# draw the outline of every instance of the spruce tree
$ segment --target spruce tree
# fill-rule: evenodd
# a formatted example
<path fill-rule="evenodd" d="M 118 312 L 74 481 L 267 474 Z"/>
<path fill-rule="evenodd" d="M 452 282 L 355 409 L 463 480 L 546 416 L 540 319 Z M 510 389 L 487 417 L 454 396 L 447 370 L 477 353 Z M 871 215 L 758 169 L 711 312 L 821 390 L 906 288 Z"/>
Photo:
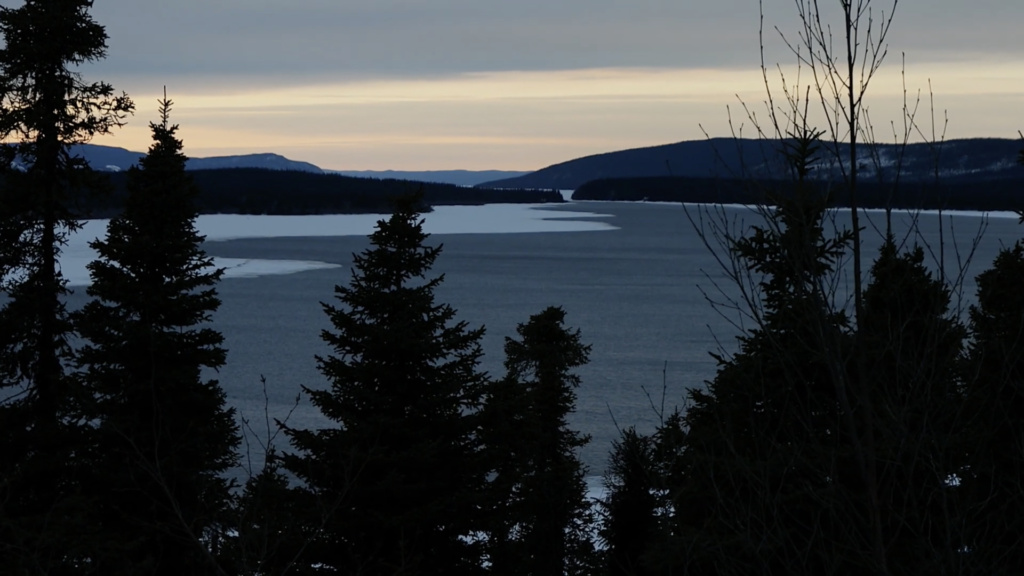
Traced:
<path fill-rule="evenodd" d="M 319 568 L 341 574 L 472 574 L 481 571 L 480 554 L 472 537 L 477 531 L 475 513 L 486 472 L 480 453 L 478 413 L 487 377 L 479 371 L 481 329 L 469 329 L 466 322 L 455 320 L 455 309 L 434 299 L 443 276 L 428 276 L 442 248 L 428 246 L 414 197 L 400 200 L 392 217 L 380 221 L 370 239 L 371 247 L 354 258 L 354 269 L 348 286 L 335 286 L 336 304 L 322 305 L 334 329 L 321 333 L 333 353 L 316 359 L 320 370 L 328 381 L 328 388 L 305 387 L 306 394 L 332 425 L 321 429 L 284 428 L 296 452 L 283 455 L 283 468 L 301 482 L 296 499 L 314 507 L 310 516 L 318 518 L 299 569 Z"/>
<path fill-rule="evenodd" d="M 659 515 L 661 504 L 658 492 L 660 471 L 656 467 L 656 438 L 638 433 L 635 428 L 631 427 L 622 431 L 620 438 L 613 443 L 608 469 L 605 475 L 605 483 L 608 493 L 602 504 L 603 518 L 600 534 L 606 548 L 604 552 L 606 572 L 609 576 L 648 576 L 657 573 L 650 566 L 646 556 L 651 543 L 659 538 L 661 529 Z"/>
<path fill-rule="evenodd" d="M 827 198 L 804 180 L 806 160 L 813 156 L 813 141 L 807 141 L 792 157 L 798 177 L 790 194 L 773 197 L 775 210 L 762 212 L 766 220 L 729 244 L 737 269 L 747 271 L 755 293 L 749 300 L 759 306 L 749 311 L 757 326 L 739 337 L 739 351 L 731 356 L 715 355 L 720 365 L 712 382 L 689 391 L 689 406 L 682 419 L 670 419 L 659 431 L 659 464 L 670 499 L 667 526 L 647 557 L 660 570 L 696 574 L 828 574 L 856 571 L 865 564 L 852 550 L 862 549 L 871 532 L 851 519 L 860 513 L 860 500 L 841 493 L 852 460 L 836 394 L 843 382 L 852 343 L 847 315 L 834 309 L 827 297 L 830 280 L 841 264 L 850 240 L 849 233 L 827 231 Z"/>
<path fill-rule="evenodd" d="M 4 399 L 0 405 L 0 565 L 13 572 L 38 573 L 82 570 L 87 564 L 89 531 L 83 527 L 85 503 L 77 480 L 89 465 L 85 460 L 86 436 L 79 409 L 83 395 L 64 371 L 70 357 L 69 341 L 72 331 L 63 299 L 67 292 L 57 259 L 68 234 L 77 228 L 76 195 L 100 185 L 86 163 L 70 154 L 70 147 L 118 127 L 132 108 L 131 101 L 104 82 L 84 82 L 79 71 L 82 66 L 105 57 L 106 31 L 89 16 L 92 0 L 27 0 L 18 8 L 0 7 L 0 140 L 0 168 L 3 178 L 0 194 L 0 379 Z"/>
<path fill-rule="evenodd" d="M 859 324 L 852 326 L 827 291 L 849 236 L 827 237 L 823 227 L 824 199 L 799 194 L 791 199 L 781 199 L 766 223 L 732 245 L 744 266 L 758 274 L 759 326 L 739 338 L 739 352 L 719 359 L 719 371 L 705 389 L 690 390 L 690 406 L 674 434 L 682 440 L 680 449 L 658 455 L 671 499 L 669 526 L 648 555 L 656 565 L 694 574 L 811 574 L 957 572 L 963 558 L 957 488 L 949 481 L 963 466 L 958 449 L 959 379 L 963 328 L 949 312 L 949 288 L 926 269 L 920 247 L 900 254 L 892 238 L 886 239 L 870 273 Z M 879 539 L 889 544 L 878 557 L 874 543 Z"/>
<path fill-rule="evenodd" d="M 966 543 L 969 574 L 989 574 L 1012 573 L 1024 566 L 1024 401 L 1024 251 L 1024 243 L 1018 241 L 1011 247 L 1000 251 L 992 266 L 977 277 L 977 304 L 970 308 L 970 328 L 972 336 L 965 380 L 966 410 L 965 451 L 968 465 L 961 473 L 961 486 L 967 507 Z"/>
<path fill-rule="evenodd" d="M 97 425 L 94 485 L 98 498 L 96 531 L 108 545 L 95 558 L 103 574 L 213 574 L 218 570 L 211 548 L 228 517 L 231 483 L 222 476 L 235 463 L 238 438 L 233 409 L 226 408 L 225 395 L 217 381 L 208 379 L 209 372 L 225 364 L 223 337 L 208 324 L 219 305 L 215 287 L 221 275 L 201 247 L 203 238 L 195 229 L 197 189 L 185 171 L 186 158 L 169 117 L 172 102 L 165 97 L 159 103 L 160 122 L 150 124 L 154 141 L 147 154 L 129 173 L 124 211 L 109 222 L 106 238 L 91 242 L 99 257 L 89 265 L 92 283 L 87 292 L 92 298 L 76 317 L 79 332 L 87 342 L 78 354 L 82 380 L 95 399 L 89 415 Z"/>
<path fill-rule="evenodd" d="M 576 390 L 581 380 L 572 370 L 587 363 L 590 347 L 582 344 L 579 331 L 564 327 L 565 311 L 558 307 L 549 307 L 516 328 L 519 339 L 506 338 L 505 378 L 488 398 L 487 407 L 490 447 L 496 453 L 499 463 L 491 483 L 491 497 L 496 510 L 492 514 L 488 548 L 493 572 L 497 574 L 540 575 L 575 575 L 592 573 L 596 565 L 592 539 L 594 518 L 586 495 L 585 468 L 575 452 L 589 441 L 589 437 L 568 428 L 567 417 L 575 408 Z"/>
<path fill-rule="evenodd" d="M 271 576 L 305 573 L 299 562 L 306 546 L 313 540 L 323 520 L 315 502 L 303 501 L 300 496 L 309 495 L 292 489 L 288 475 L 283 471 L 277 454 L 272 448 L 267 451 L 264 466 L 259 472 L 249 478 L 236 504 L 235 524 L 238 536 L 230 539 L 226 556 L 231 567 L 230 574 Z"/>
<path fill-rule="evenodd" d="M 884 503 L 881 528 L 889 549 L 885 563 L 893 573 L 957 573 L 962 559 L 961 521 L 956 488 L 948 482 L 964 462 L 958 451 L 962 435 L 958 418 L 962 408 L 960 371 L 966 330 L 950 311 L 950 291 L 943 281 L 933 276 L 924 264 L 924 251 L 919 245 L 900 253 L 891 235 L 884 242 L 870 272 L 870 282 L 865 289 L 861 320 L 857 329 L 855 353 L 863 369 L 863 389 L 869 393 L 862 403 L 872 411 L 872 438 L 877 461 L 879 497 Z"/>

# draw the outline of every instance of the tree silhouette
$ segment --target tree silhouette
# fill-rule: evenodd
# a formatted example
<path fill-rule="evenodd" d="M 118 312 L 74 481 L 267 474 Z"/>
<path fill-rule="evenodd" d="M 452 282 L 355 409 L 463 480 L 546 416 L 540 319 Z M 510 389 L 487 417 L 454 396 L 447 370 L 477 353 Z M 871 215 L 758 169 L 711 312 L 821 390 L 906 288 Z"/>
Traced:
<path fill-rule="evenodd" d="M 1024 244 L 1020 240 L 1011 247 L 1001 250 L 991 268 L 977 276 L 977 304 L 970 308 L 970 327 L 973 338 L 970 345 L 968 367 L 965 380 L 966 420 L 963 449 L 967 455 L 967 468 L 960 474 L 967 507 L 966 545 L 971 551 L 968 562 L 970 574 L 1010 573 L 1024 564 L 1024 485 L 1024 427 L 1020 418 L 1024 405 L 1024 292 L 1021 288 L 1024 277 Z"/>
<path fill-rule="evenodd" d="M 487 378 L 478 369 L 482 329 L 470 330 L 465 322 L 454 322 L 455 309 L 435 302 L 434 293 L 444 278 L 427 276 L 442 248 L 426 246 L 415 198 L 400 199 L 391 218 L 379 222 L 369 249 L 355 257 L 355 268 L 349 285 L 334 288 L 338 305 L 323 304 L 334 331 L 324 330 L 323 337 L 333 354 L 316 360 L 329 385 L 327 389 L 304 388 L 311 401 L 334 425 L 318 429 L 284 428 L 296 452 L 282 455 L 283 468 L 302 482 L 296 498 L 315 507 L 309 515 L 316 518 L 317 534 L 307 547 L 301 567 L 319 566 L 345 574 L 472 574 L 482 570 L 477 544 L 470 538 L 477 530 L 474 516 L 486 471 L 479 447 L 477 411 Z"/>
<path fill-rule="evenodd" d="M 62 298 L 67 292 L 58 264 L 58 254 L 70 231 L 78 227 L 75 209 L 76 195 L 99 185 L 85 162 L 70 155 L 69 148 L 120 125 L 133 106 L 127 96 L 116 96 L 108 83 L 83 81 L 78 66 L 105 57 L 106 31 L 90 17 L 91 0 L 27 0 L 18 8 L 0 7 L 0 33 L 4 38 L 0 56 L 0 140 L 0 168 L 4 180 L 0 193 L 0 290 L 6 295 L 0 307 L 0 511 L 0 565 L 13 572 L 42 573 L 74 569 L 87 554 L 89 532 L 82 523 L 84 503 L 79 484 L 86 440 L 79 408 L 83 396 L 63 369 L 70 356 L 68 341 L 72 330 Z"/>
<path fill-rule="evenodd" d="M 845 362 L 852 344 L 845 313 L 833 309 L 823 290 L 843 260 L 851 236 L 847 233 L 830 234 L 826 226 L 825 199 L 811 194 L 796 181 L 797 193 L 790 199 L 778 199 L 773 215 L 730 244 L 737 266 L 751 273 L 760 307 L 753 311 L 758 325 L 739 338 L 739 352 L 729 357 L 718 355 L 718 373 L 705 389 L 690 389 L 690 404 L 683 419 L 668 422 L 678 429 L 660 432 L 682 443 L 666 453 L 662 468 L 670 470 L 671 517 L 665 539 L 653 563 L 696 574 L 833 574 L 865 567 L 864 559 L 851 554 L 847 548 L 863 549 L 872 532 L 848 517 L 861 501 L 842 492 L 841 483 L 853 469 L 849 435 L 839 426 L 843 414 L 835 380 L 846 378 Z"/>
<path fill-rule="evenodd" d="M 233 409 L 226 408 L 222 387 L 204 373 L 225 363 L 222 335 L 208 325 L 220 302 L 214 288 L 222 273 L 200 247 L 203 238 L 196 230 L 195 188 L 185 170 L 186 157 L 169 117 L 172 102 L 165 98 L 159 102 L 160 122 L 150 124 L 154 141 L 147 154 L 129 173 L 128 195 L 123 213 L 110 221 L 106 238 L 91 242 L 99 257 L 89 265 L 92 281 L 87 293 L 93 298 L 75 317 L 80 333 L 87 342 L 77 355 L 84 384 L 96 399 L 87 415 L 97 424 L 94 484 L 99 522 L 92 529 L 107 546 L 93 561 L 104 574 L 214 574 L 218 569 L 210 546 L 221 538 L 231 498 L 231 485 L 222 475 L 235 463 L 238 438 Z"/>
<path fill-rule="evenodd" d="M 517 328 L 518 339 L 506 338 L 505 346 L 507 375 L 489 396 L 486 408 L 488 439 L 498 461 L 491 487 L 495 507 L 488 536 L 488 551 L 494 573 L 530 575 L 590 574 L 595 566 L 592 536 L 594 518 L 586 496 L 585 469 L 575 452 L 590 439 L 569 428 L 566 418 L 574 409 L 579 377 L 571 371 L 587 362 L 590 348 L 582 344 L 579 331 L 564 327 L 565 310 L 550 306 Z"/>
<path fill-rule="evenodd" d="M 622 431 L 620 438 L 614 442 L 605 479 L 608 494 L 603 503 L 603 522 L 600 534 L 605 545 L 606 569 L 609 576 L 649 576 L 657 573 L 649 565 L 646 556 L 651 545 L 660 535 L 660 511 L 662 504 L 658 494 L 660 482 L 655 453 L 656 438 L 638 433 L 635 428 L 631 427 Z"/>

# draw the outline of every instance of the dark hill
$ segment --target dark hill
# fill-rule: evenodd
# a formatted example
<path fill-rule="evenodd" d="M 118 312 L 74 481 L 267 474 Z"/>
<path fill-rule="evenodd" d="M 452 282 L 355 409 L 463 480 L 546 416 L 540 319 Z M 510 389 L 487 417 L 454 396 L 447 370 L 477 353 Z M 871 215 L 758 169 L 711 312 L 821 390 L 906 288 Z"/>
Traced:
<path fill-rule="evenodd" d="M 754 167 L 773 161 L 775 154 L 763 141 L 726 139 L 679 142 L 679 143 L 605 153 L 566 161 L 519 177 L 488 182 L 478 185 L 486 188 L 521 187 L 567 190 L 574 190 L 587 181 L 603 178 L 650 176 L 706 176 L 727 175 L 736 170 L 746 162 Z"/>
<path fill-rule="evenodd" d="M 858 205 L 863 208 L 885 208 L 919 210 L 995 210 L 1024 211 L 1024 166 L 1000 172 L 999 178 L 948 177 L 937 180 L 906 180 L 897 185 L 868 180 L 858 184 Z M 647 201 L 727 204 L 772 204 L 777 196 L 784 196 L 793 190 L 792 181 L 723 178 L 669 177 L 648 177 L 644 178 L 617 178 L 593 180 L 579 187 L 571 197 L 575 200 L 621 201 Z M 817 180 L 821 194 L 828 194 L 832 206 L 847 207 L 851 204 L 849 195 L 842 185 L 825 180 Z"/>
<path fill-rule="evenodd" d="M 197 158 L 189 158 L 186 166 L 188 170 L 203 170 L 233 168 L 260 168 L 274 170 L 298 171 L 318 174 L 325 171 L 313 164 L 301 161 L 291 160 L 280 155 L 271 153 Z"/>
<path fill-rule="evenodd" d="M 479 187 L 523 187 L 545 189 L 577 189 L 588 181 L 609 178 L 660 177 L 670 176 L 700 178 L 781 178 L 784 172 L 780 152 L 782 141 L 726 138 L 710 139 L 619 151 L 585 157 L 554 165 L 520 177 L 487 182 Z M 1013 167 L 1021 142 L 1009 139 L 967 139 L 947 141 L 936 146 L 918 142 L 904 147 L 887 144 L 859 147 L 858 162 L 863 178 L 891 180 L 898 171 L 903 180 L 923 180 L 934 177 L 936 168 L 942 177 L 1002 178 L 1000 174 Z M 818 156 L 823 159 L 814 167 L 821 178 L 836 177 L 840 171 L 839 165 L 825 161 L 830 156 L 823 152 Z M 845 158 L 848 154 L 848 144 L 839 144 L 839 152 Z"/>
<path fill-rule="evenodd" d="M 270 153 L 198 158 L 189 158 L 186 166 L 188 170 L 199 170 L 229 168 L 258 168 L 323 173 L 322 169 L 311 163 L 292 160 L 278 154 Z M 71 152 L 87 160 L 93 169 L 101 171 L 124 171 L 137 164 L 144 153 L 130 151 L 123 148 L 92 144 L 72 146 Z"/>

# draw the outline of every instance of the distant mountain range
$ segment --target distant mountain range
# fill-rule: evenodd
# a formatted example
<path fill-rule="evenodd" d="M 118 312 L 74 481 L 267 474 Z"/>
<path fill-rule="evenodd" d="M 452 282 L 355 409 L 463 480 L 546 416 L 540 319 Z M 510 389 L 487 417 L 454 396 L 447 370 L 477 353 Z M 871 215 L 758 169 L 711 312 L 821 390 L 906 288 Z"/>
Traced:
<path fill-rule="evenodd" d="M 192 170 L 223 169 L 228 168 L 257 168 L 325 174 L 332 174 L 368 178 L 417 181 L 450 184 L 461 186 L 474 186 L 483 182 L 522 176 L 527 172 L 490 170 L 479 171 L 459 170 L 435 171 L 340 171 L 323 169 L 311 163 L 293 160 L 274 153 L 255 154 L 196 158 L 188 159 L 187 169 Z M 114 172 L 127 170 L 131 165 L 136 165 L 144 153 L 131 151 L 123 148 L 89 144 L 73 147 L 72 152 L 85 158 L 94 169 Z"/>
<path fill-rule="evenodd" d="M 422 194 L 423 210 L 439 205 L 476 205 L 492 203 L 560 203 L 565 201 L 562 195 L 553 190 L 487 189 L 465 185 L 500 176 L 521 175 L 521 172 L 486 171 L 475 175 L 472 171 L 363 173 L 359 176 L 350 176 L 334 171 L 324 170 L 311 163 L 293 160 L 272 153 L 188 159 L 187 166 L 199 191 L 195 204 L 200 213 L 293 214 L 384 213 L 391 211 L 393 197 L 412 194 Z M 94 169 L 109 173 L 110 193 L 80 199 L 81 214 L 91 217 L 110 217 L 122 211 L 127 190 L 128 170 L 146 154 L 117 147 L 86 144 L 73 147 L 70 152 L 85 159 Z"/>
<path fill-rule="evenodd" d="M 277 154 L 269 153 L 199 158 L 189 158 L 186 169 L 193 170 L 234 168 L 259 168 L 319 173 L 326 172 L 312 163 L 291 160 Z M 123 171 L 136 164 L 146 153 L 129 151 L 123 148 L 89 144 L 72 147 L 72 153 L 85 158 L 94 169 L 105 171 Z"/>
<path fill-rule="evenodd" d="M 405 180 L 443 183 L 492 189 L 576 190 L 589 182 L 611 179 L 657 178 L 728 179 L 770 179 L 786 177 L 786 164 L 781 151 L 787 146 L 785 141 L 726 138 L 713 138 L 597 154 L 556 164 L 533 172 L 452 170 L 448 171 L 343 171 L 325 170 L 311 163 L 292 160 L 273 153 L 189 159 L 188 168 L 192 170 L 238 168 L 259 168 L 322 174 L 344 175 L 383 180 Z M 898 178 L 904 182 L 934 180 L 937 174 L 944 182 L 1011 181 L 1024 180 L 1024 171 L 1016 162 L 1023 143 L 1014 139 L 977 138 L 948 141 L 938 144 L 917 143 L 901 146 L 886 144 L 858 147 L 858 166 L 862 181 L 887 182 Z M 143 154 L 109 146 L 85 145 L 73 149 L 99 170 L 121 171 L 136 163 Z M 817 153 L 818 160 L 813 166 L 812 177 L 825 180 L 837 177 L 843 168 L 823 149 Z M 848 144 L 838 144 L 842 158 L 848 157 Z M 622 192 L 621 181 L 615 188 Z"/>
<path fill-rule="evenodd" d="M 556 164 L 522 176 L 485 182 L 479 187 L 576 190 L 586 183 L 600 179 L 650 177 L 729 178 L 779 178 L 785 176 L 785 163 L 781 152 L 783 141 L 725 138 L 715 138 L 598 154 Z M 892 180 L 898 173 L 901 180 L 924 180 L 939 175 L 946 179 L 1001 179 L 1018 176 L 1020 169 L 1015 163 L 1022 144 L 1019 140 L 980 138 L 947 141 L 936 145 L 916 143 L 903 147 L 889 144 L 862 146 L 858 149 L 858 166 L 863 179 Z M 841 169 L 837 163 L 828 161 L 829 153 L 821 150 L 813 174 L 823 179 L 836 176 Z M 839 144 L 840 154 L 848 157 L 848 144 Z"/>

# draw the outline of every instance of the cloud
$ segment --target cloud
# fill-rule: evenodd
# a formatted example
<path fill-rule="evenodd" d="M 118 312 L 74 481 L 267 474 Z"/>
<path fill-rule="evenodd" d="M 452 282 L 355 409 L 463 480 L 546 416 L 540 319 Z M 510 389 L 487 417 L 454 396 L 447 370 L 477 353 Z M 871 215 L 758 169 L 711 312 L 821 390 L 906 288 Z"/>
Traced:
<path fill-rule="evenodd" d="M 531 170 L 570 158 L 612 150 L 692 139 L 729 134 L 733 128 L 753 137 L 753 126 L 742 110 L 741 101 L 761 115 L 764 96 L 759 69 L 612 69 L 453 74 L 431 80 L 423 78 L 372 80 L 252 88 L 210 93 L 203 86 L 173 87 L 169 95 L 176 103 L 172 118 L 181 125 L 187 153 L 197 156 L 273 151 L 336 169 L 436 169 L 465 167 Z M 890 138 L 890 120 L 902 126 L 903 82 L 906 78 L 911 107 L 921 90 L 920 120 L 929 114 L 928 87 L 931 79 L 938 118 L 950 110 L 949 137 L 992 135 L 1014 137 L 1015 113 L 1024 94 L 1024 66 L 1013 62 L 933 64 L 908 63 L 905 78 L 896 62 L 882 69 L 870 89 L 869 109 L 879 137 Z M 143 150 L 149 138 L 144 121 L 151 113 L 142 107 L 137 121 L 119 133 L 113 144 Z M 141 89 L 135 96 L 141 103 L 156 99 L 159 94 Z M 778 78 L 771 76 L 773 90 L 779 90 Z M 789 68 L 787 79 L 796 79 L 795 69 Z"/>
<path fill-rule="evenodd" d="M 108 0 L 95 6 L 94 17 L 106 26 L 111 39 L 105 73 L 143 75 L 332 76 L 336 78 L 439 75 L 468 72 L 640 66 L 712 66 L 738 63 L 757 47 L 751 31 L 758 21 L 749 0 L 719 0 L 712 2 L 579 0 L 563 1 L 434 0 L 428 1 L 363 0 L 330 1 L 320 0 L 179 0 L 163 3 L 152 0 Z"/>
<path fill-rule="evenodd" d="M 168 85 L 188 153 L 195 155 L 274 151 L 334 168 L 494 168 L 531 169 L 585 154 L 702 137 L 701 125 L 714 136 L 730 131 L 726 106 L 737 107 L 737 95 L 752 104 L 764 99 L 759 75 L 758 0 L 280 0 L 102 0 L 92 11 L 110 34 L 108 58 L 87 70 L 87 76 L 102 78 L 135 96 L 140 116 L 117 137 L 100 143 L 143 149 L 148 144 L 147 120 L 163 85 Z M 902 103 L 900 60 L 905 52 L 911 97 L 932 80 L 939 110 L 950 109 L 952 135 L 1012 135 L 1024 121 L 1017 112 L 1022 94 L 1018 23 L 1024 20 L 1024 2 L 1011 0 L 900 2 L 889 38 L 888 62 L 869 93 L 871 114 L 883 128 L 900 115 Z M 766 0 L 766 61 L 788 65 L 794 61 L 772 27 L 796 34 L 792 0 Z M 892 4 L 875 0 L 876 9 Z"/>
<path fill-rule="evenodd" d="M 753 0 L 516 0 L 181 0 L 108 0 L 95 4 L 94 17 L 107 27 L 111 40 L 104 73 L 152 76 L 329 77 L 336 78 L 430 76 L 470 72 L 625 67 L 734 67 L 757 62 L 758 3 Z M 895 53 L 907 51 L 926 61 L 931 53 L 949 56 L 965 50 L 987 54 L 1019 49 L 1017 24 L 1024 19 L 1024 3 L 1011 0 L 900 2 L 890 40 Z M 777 44 L 772 27 L 796 31 L 793 2 L 765 2 L 769 44 Z M 889 2 L 875 1 L 876 19 Z"/>

